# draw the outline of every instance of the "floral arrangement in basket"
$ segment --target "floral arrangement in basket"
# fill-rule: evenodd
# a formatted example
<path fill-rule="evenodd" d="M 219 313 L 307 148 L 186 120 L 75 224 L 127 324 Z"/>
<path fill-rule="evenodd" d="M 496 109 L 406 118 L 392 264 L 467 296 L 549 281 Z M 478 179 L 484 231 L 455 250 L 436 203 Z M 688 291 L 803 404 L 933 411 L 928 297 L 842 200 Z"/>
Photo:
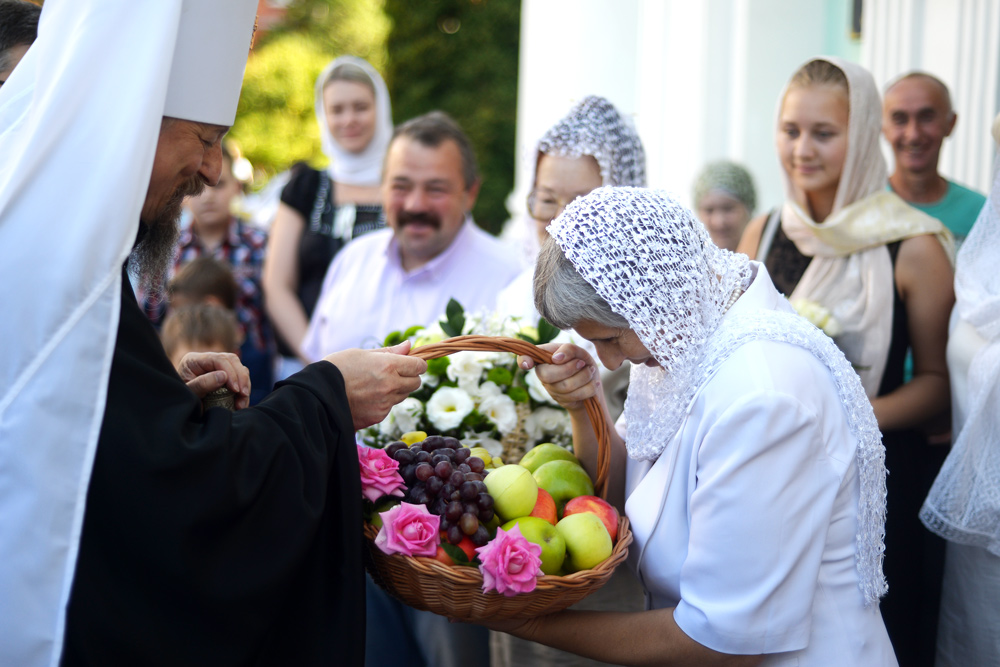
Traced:
<path fill-rule="evenodd" d="M 585 409 L 597 436 L 597 454 L 594 480 L 569 450 L 551 442 L 535 446 L 517 463 L 490 468 L 474 449 L 452 436 L 413 433 L 380 449 L 358 447 L 365 501 L 366 566 L 376 583 L 410 606 L 466 621 L 535 617 L 564 609 L 603 586 L 626 557 L 632 538 L 627 519 L 594 493 L 605 493 L 610 456 L 610 428 L 597 397 L 586 400 Z M 410 354 L 429 361 L 464 351 L 498 351 L 528 356 L 537 363 L 550 363 L 551 353 L 520 338 L 465 335 L 412 349 Z"/>
<path fill-rule="evenodd" d="M 432 558 L 448 566 L 479 568 L 483 593 L 494 591 L 507 597 L 533 591 L 540 576 L 590 569 L 612 556 L 620 517 L 611 505 L 592 495 L 577 495 L 565 489 L 585 473 L 571 454 L 552 444 L 537 449 L 526 465 L 539 469 L 554 462 L 560 472 L 537 479 L 530 468 L 515 463 L 491 471 L 455 438 L 433 435 L 411 445 L 398 441 L 382 449 L 357 445 L 366 520 L 378 529 L 374 544 L 383 554 Z M 558 510 L 554 497 L 539 486 L 539 481 L 554 483 L 560 498 L 574 496 Z M 593 494 L 589 478 L 575 489 Z"/>
<path fill-rule="evenodd" d="M 391 410 L 384 421 L 361 432 L 362 441 L 367 445 L 380 448 L 410 433 L 435 433 L 460 439 L 471 447 L 479 447 L 489 453 L 479 452 L 489 466 L 507 461 L 516 462 L 529 449 L 542 441 L 568 446 L 572 438 L 570 421 L 566 411 L 553 400 L 537 378 L 534 369 L 528 371 L 518 368 L 515 355 L 508 352 L 465 352 L 430 360 L 420 388 Z M 493 336 L 512 336 L 537 345 L 554 340 L 561 332 L 542 318 L 535 327 L 522 325 L 517 318 L 501 318 L 494 316 L 467 315 L 458 301 L 451 299 L 443 319 L 429 327 L 416 326 L 389 334 L 383 344 L 388 347 L 410 338 L 414 347 L 440 342 L 446 338 L 472 333 Z"/>

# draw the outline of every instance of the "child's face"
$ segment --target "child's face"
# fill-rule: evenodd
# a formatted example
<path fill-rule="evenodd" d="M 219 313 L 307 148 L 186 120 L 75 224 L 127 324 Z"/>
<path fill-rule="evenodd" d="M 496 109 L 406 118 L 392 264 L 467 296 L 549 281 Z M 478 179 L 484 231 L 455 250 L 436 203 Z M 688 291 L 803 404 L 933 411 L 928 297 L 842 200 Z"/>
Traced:
<path fill-rule="evenodd" d="M 808 195 L 820 194 L 835 195 L 848 151 L 848 103 L 845 91 L 838 86 L 826 85 L 812 85 L 807 87 L 792 88 L 787 93 L 782 108 L 777 139 L 777 148 L 782 165 L 793 185 Z"/>
<path fill-rule="evenodd" d="M 205 352 L 228 353 L 234 351 L 226 349 L 223 345 L 218 343 L 210 344 L 204 344 L 194 343 L 190 341 L 183 341 L 177 345 L 170 360 L 175 369 L 180 370 L 180 362 L 185 355 L 192 352 Z"/>

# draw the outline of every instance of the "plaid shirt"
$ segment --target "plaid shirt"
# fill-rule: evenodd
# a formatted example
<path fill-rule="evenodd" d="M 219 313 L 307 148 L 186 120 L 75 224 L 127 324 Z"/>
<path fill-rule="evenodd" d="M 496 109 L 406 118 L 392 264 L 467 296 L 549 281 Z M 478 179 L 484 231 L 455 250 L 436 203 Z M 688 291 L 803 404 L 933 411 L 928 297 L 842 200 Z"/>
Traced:
<path fill-rule="evenodd" d="M 265 233 L 247 226 L 235 217 L 227 236 L 218 247 L 210 251 L 203 246 L 192 225 L 182 231 L 175 254 L 170 278 L 186 263 L 203 256 L 209 256 L 226 264 L 232 269 L 238 289 L 236 308 L 236 315 L 246 339 L 258 350 L 271 350 L 274 345 L 273 335 L 264 314 L 261 281 L 267 238 Z M 151 321 L 158 329 L 166 314 L 167 306 L 165 298 L 154 301 L 143 297 L 142 308 Z"/>

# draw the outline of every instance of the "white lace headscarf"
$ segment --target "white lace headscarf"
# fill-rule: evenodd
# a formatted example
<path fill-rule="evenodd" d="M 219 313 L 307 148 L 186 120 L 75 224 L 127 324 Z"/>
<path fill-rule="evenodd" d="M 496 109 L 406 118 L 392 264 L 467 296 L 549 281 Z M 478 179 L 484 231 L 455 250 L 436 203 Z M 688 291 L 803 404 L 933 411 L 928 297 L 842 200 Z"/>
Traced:
<path fill-rule="evenodd" d="M 996 270 L 1000 253 L 1000 168 L 995 172 L 992 193 L 958 254 L 955 284 L 957 317 L 972 326 L 986 342 L 972 357 L 968 372 L 966 419 L 956 434 L 954 444 L 919 514 L 925 525 L 934 532 L 951 541 L 981 547 L 1000 557 L 1000 271 Z"/>
<path fill-rule="evenodd" d="M 317 78 L 315 89 L 315 112 L 320 131 L 323 153 L 331 160 L 327 171 L 334 182 L 362 186 L 377 186 L 381 181 L 383 160 L 393 133 L 391 106 L 388 90 L 381 76 L 371 65 L 362 59 L 351 56 L 341 56 L 329 63 Z M 371 81 L 375 94 L 375 131 L 371 141 L 360 153 L 353 153 L 342 148 L 333 137 L 326 119 L 323 98 L 323 91 L 328 78 L 337 67 L 345 64 L 354 66 L 362 70 Z"/>
<path fill-rule="evenodd" d="M 538 158 L 543 154 L 565 157 L 593 156 L 599 165 L 603 185 L 644 187 L 646 183 L 645 164 L 645 152 L 636 131 L 611 102 L 600 96 L 587 96 L 573 107 L 568 114 L 555 124 L 543 135 L 538 144 Z"/>
<path fill-rule="evenodd" d="M 724 318 L 731 301 L 750 285 L 752 270 L 747 256 L 717 248 L 697 218 L 665 191 L 602 187 L 575 201 L 547 228 L 571 263 L 613 311 L 623 317 L 661 367 L 633 366 L 625 413 L 628 426 L 627 454 L 638 461 L 658 458 L 683 425 L 696 395 L 734 350 L 753 340 L 772 340 L 797 345 L 810 351 L 830 369 L 858 445 L 856 453 L 860 482 L 858 549 L 857 557 L 860 585 L 867 605 L 876 602 L 887 588 L 880 568 L 884 551 L 885 489 L 884 448 L 871 406 L 855 371 L 831 339 L 802 318 L 789 313 L 758 311 L 739 317 Z"/>

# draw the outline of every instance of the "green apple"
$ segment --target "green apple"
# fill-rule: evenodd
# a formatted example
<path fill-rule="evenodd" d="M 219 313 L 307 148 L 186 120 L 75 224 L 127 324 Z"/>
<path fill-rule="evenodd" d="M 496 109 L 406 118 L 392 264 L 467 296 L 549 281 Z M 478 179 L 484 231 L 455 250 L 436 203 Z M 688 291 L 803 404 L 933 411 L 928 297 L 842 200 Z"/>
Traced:
<path fill-rule="evenodd" d="M 572 515 L 562 519 L 555 527 L 566 543 L 566 568 L 569 572 L 590 569 L 602 562 L 611 555 L 613 547 L 611 538 L 601 519 L 594 514 L 587 512 Z"/>
<path fill-rule="evenodd" d="M 579 461 L 571 452 L 564 448 L 552 443 L 542 443 L 537 445 L 526 453 L 518 464 L 523 466 L 533 473 L 542 465 L 551 461 L 558 460 L 565 460 L 573 462 L 579 465 Z"/>
<path fill-rule="evenodd" d="M 495 513 L 505 520 L 509 520 L 530 514 L 536 503 L 537 499 L 538 486 L 528 470 L 518 465 L 505 465 L 491 471 L 483 480 L 486 485 L 488 493 L 493 497 Z"/>
<path fill-rule="evenodd" d="M 541 547 L 541 569 L 544 574 L 557 574 L 562 567 L 566 554 L 566 544 L 564 539 L 553 525 L 541 518 L 530 516 L 526 516 L 512 520 L 501 526 L 504 531 L 509 531 L 516 525 L 520 526 L 520 531 L 526 540 Z"/>
<path fill-rule="evenodd" d="M 545 463 L 535 470 L 533 476 L 538 487 L 546 490 L 552 496 L 561 517 L 565 503 L 575 497 L 594 494 L 594 486 L 588 474 L 580 465 L 568 460 L 558 460 Z"/>

